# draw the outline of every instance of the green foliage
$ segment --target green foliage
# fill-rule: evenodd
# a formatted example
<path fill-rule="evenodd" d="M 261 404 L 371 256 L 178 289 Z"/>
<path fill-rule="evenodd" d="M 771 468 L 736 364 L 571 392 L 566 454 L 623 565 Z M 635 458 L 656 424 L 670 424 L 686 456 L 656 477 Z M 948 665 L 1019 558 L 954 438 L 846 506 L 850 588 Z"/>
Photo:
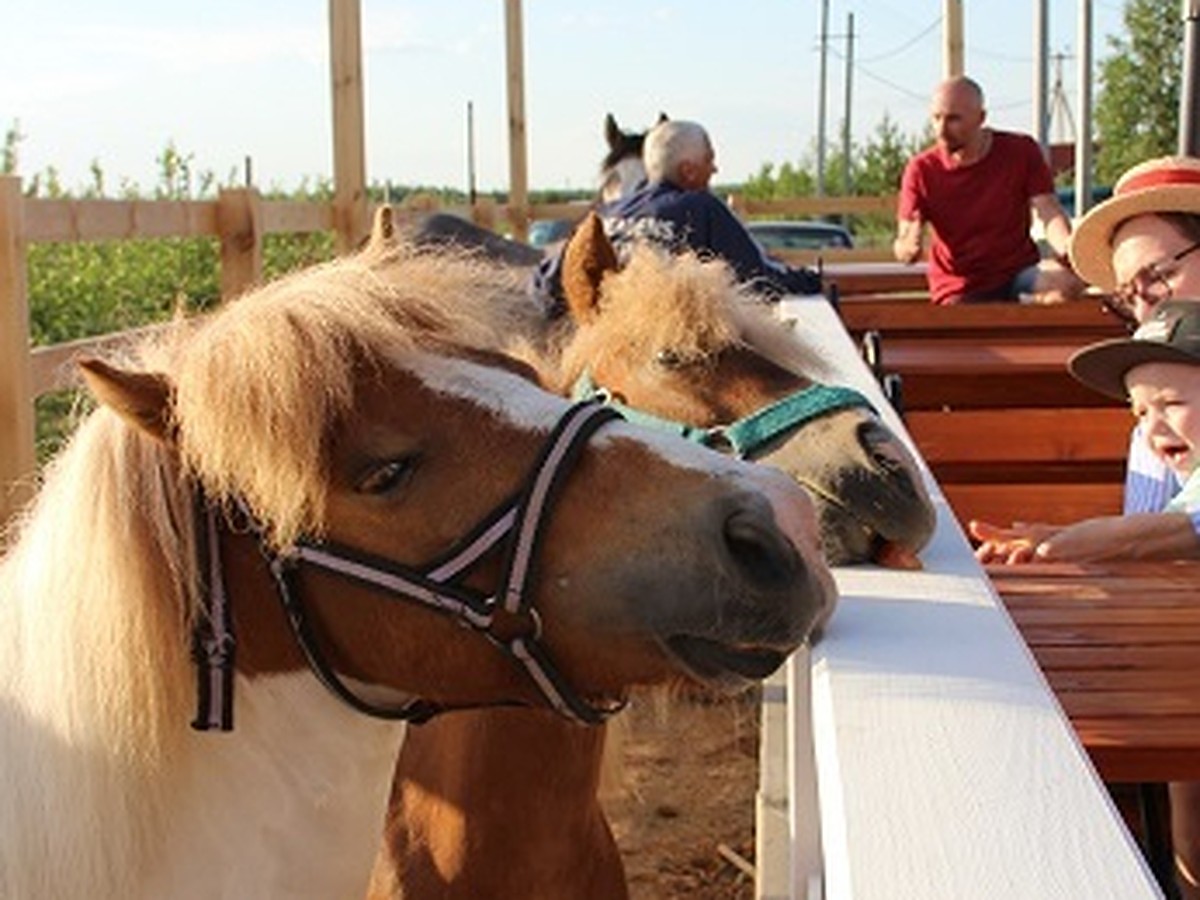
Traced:
<path fill-rule="evenodd" d="M 1173 153 L 1177 145 L 1180 86 L 1182 67 L 1182 20 L 1178 0 L 1127 0 L 1124 7 L 1124 32 L 1107 40 L 1112 54 L 1100 63 L 1100 89 L 1094 111 L 1099 149 L 1097 155 L 1096 176 L 1098 183 L 1111 184 L 1128 167 L 1145 159 Z"/>

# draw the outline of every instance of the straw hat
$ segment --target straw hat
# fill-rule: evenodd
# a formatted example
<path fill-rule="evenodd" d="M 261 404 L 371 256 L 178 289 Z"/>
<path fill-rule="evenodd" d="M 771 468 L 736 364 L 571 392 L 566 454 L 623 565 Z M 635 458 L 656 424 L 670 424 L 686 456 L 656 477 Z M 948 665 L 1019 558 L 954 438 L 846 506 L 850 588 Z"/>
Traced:
<path fill-rule="evenodd" d="M 1092 208 L 1076 223 L 1071 239 L 1069 252 L 1072 266 L 1084 280 L 1107 291 L 1115 288 L 1116 278 L 1112 266 L 1112 237 L 1120 224 L 1135 216 L 1148 213 L 1182 212 L 1200 214 L 1200 158 L 1173 156 L 1153 159 L 1130 168 L 1118 180 L 1110 198 Z"/>
<path fill-rule="evenodd" d="M 1132 368 L 1151 362 L 1169 362 L 1200 366 L 1200 302 L 1188 299 L 1163 302 L 1156 306 L 1151 317 L 1128 338 L 1106 340 L 1081 348 L 1068 361 L 1068 368 L 1075 378 L 1096 391 L 1118 399 L 1125 399 L 1128 393 L 1124 378 Z"/>

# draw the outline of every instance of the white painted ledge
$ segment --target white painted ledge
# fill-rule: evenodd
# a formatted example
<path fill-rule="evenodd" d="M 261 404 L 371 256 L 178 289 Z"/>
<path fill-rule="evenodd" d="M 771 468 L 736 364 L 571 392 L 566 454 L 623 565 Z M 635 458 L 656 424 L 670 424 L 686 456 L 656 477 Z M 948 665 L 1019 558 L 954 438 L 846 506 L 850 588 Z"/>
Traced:
<path fill-rule="evenodd" d="M 965 900 L 972 897 L 1002 900 L 1135 900 L 1162 895 L 1034 661 L 975 560 L 942 495 L 925 472 L 940 518 L 933 542 L 922 554 L 923 572 L 896 572 L 865 565 L 835 569 L 842 601 L 823 639 L 810 653 L 800 652 L 765 688 L 758 822 L 758 897 L 764 900 Z M 827 302 L 798 297 L 781 303 L 782 315 L 802 317 L 804 331 L 829 361 L 838 381 L 854 385 L 872 397 L 893 428 L 907 437 Z"/>

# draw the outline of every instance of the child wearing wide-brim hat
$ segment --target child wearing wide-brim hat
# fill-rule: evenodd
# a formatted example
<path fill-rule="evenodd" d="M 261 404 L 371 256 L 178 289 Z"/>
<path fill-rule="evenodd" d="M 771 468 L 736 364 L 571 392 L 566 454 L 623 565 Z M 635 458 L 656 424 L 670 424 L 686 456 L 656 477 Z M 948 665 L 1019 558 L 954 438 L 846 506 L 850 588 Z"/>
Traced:
<path fill-rule="evenodd" d="M 1083 348 L 1071 357 L 1067 365 L 1073 376 L 1091 388 L 1112 397 L 1129 400 L 1144 429 L 1152 450 L 1184 480 L 1182 491 L 1171 500 L 1164 511 L 1191 512 L 1200 509 L 1200 301 L 1176 300 L 1161 303 L 1131 337 L 1104 341 Z"/>

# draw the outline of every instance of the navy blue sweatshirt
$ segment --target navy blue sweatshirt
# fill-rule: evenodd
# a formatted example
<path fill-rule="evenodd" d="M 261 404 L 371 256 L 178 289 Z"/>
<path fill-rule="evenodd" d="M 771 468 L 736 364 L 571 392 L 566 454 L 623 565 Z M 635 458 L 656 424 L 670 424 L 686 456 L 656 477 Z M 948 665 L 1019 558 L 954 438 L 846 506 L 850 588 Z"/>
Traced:
<path fill-rule="evenodd" d="M 820 293 L 822 281 L 815 271 L 805 268 L 792 268 L 768 258 L 728 207 L 708 191 L 686 191 L 668 182 L 651 182 L 644 184 L 630 195 L 598 209 L 606 233 L 621 258 L 633 241 L 651 241 L 675 251 L 692 250 L 703 256 L 720 257 L 734 269 L 737 279 L 759 292 L 771 295 Z M 535 290 L 550 307 L 559 307 L 562 301 L 560 272 L 562 248 L 543 262 L 535 275 Z"/>

